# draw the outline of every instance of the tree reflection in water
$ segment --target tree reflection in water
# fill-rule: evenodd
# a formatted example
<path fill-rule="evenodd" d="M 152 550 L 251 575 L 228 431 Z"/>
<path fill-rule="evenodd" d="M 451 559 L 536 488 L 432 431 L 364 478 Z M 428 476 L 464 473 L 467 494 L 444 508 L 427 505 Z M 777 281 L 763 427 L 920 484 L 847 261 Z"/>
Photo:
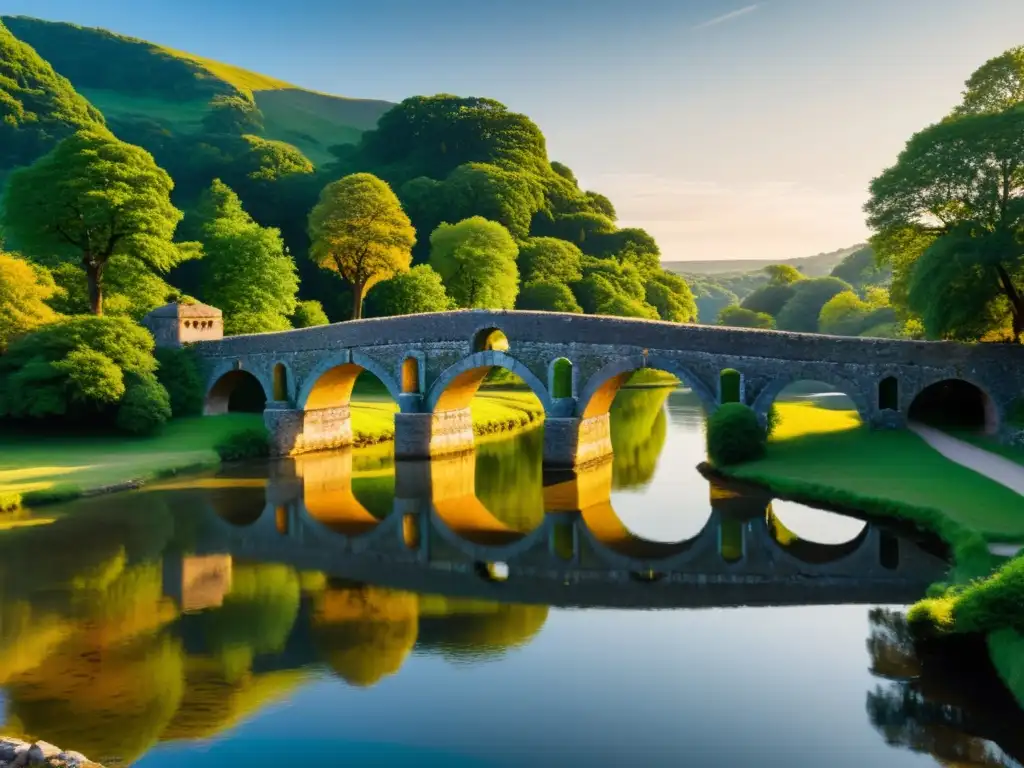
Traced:
<path fill-rule="evenodd" d="M 669 387 L 644 387 L 640 388 L 623 388 L 617 393 L 611 409 L 611 437 L 614 454 L 613 471 L 613 487 L 617 489 L 628 489 L 648 484 L 652 479 L 666 441 L 668 420 L 664 404 L 673 390 Z"/>
<path fill-rule="evenodd" d="M 480 441 L 476 449 L 476 465 L 475 486 L 476 496 L 492 515 L 513 530 L 527 533 L 537 528 L 544 518 L 543 469 L 543 428 L 537 428 L 521 433 L 512 439 Z"/>
<path fill-rule="evenodd" d="M 869 614 L 871 632 L 867 643 L 873 674 L 892 681 L 878 686 L 867 694 L 867 712 L 870 721 L 890 745 L 933 756 L 939 763 L 969 766 L 1014 766 L 1018 764 L 992 742 L 976 734 L 982 731 L 988 736 L 999 736 L 1004 730 L 1004 720 L 1007 709 L 994 707 L 994 721 L 989 712 L 978 710 L 980 699 L 968 700 L 934 670 L 934 665 L 924 664 L 918 659 L 904 613 L 876 607 Z"/>

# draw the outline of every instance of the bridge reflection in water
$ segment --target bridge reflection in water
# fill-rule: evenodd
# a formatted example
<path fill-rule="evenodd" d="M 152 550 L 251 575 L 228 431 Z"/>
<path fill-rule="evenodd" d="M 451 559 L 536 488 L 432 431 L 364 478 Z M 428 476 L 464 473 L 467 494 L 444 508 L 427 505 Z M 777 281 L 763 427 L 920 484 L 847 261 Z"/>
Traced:
<path fill-rule="evenodd" d="M 240 494 L 226 494 L 223 509 L 216 494 L 209 497 L 216 513 L 196 549 L 197 558 L 226 552 L 240 558 L 276 562 L 401 589 L 553 605 L 701 606 L 912 602 L 945 571 L 945 564 L 931 547 L 868 522 L 853 521 L 849 541 L 820 544 L 800 537 L 786 525 L 786 504 L 774 509 L 771 497 L 708 484 L 708 518 L 696 536 L 677 542 L 651 541 L 633 533 L 618 516 L 612 504 L 612 463 L 543 475 L 543 494 L 516 519 L 494 513 L 476 487 L 476 457 L 471 454 L 426 462 L 398 462 L 393 468 L 359 469 L 357 456 L 347 451 L 290 458 L 272 464 L 262 495 L 247 490 L 244 496 L 251 509 L 239 510 Z M 494 583 L 494 564 L 502 564 L 501 584 Z"/>

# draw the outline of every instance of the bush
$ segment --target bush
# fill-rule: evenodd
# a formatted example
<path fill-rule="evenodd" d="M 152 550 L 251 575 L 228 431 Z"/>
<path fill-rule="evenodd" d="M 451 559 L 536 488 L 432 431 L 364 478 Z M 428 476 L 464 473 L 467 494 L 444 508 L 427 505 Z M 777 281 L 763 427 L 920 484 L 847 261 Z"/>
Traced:
<path fill-rule="evenodd" d="M 766 423 L 766 437 L 770 439 L 782 421 L 781 413 L 776 405 L 773 403 L 768 412 Z"/>
<path fill-rule="evenodd" d="M 267 457 L 269 453 L 269 436 L 265 428 L 259 427 L 252 427 L 234 433 L 221 440 L 215 445 L 214 449 L 222 461 L 234 461 Z"/>
<path fill-rule="evenodd" d="M 723 369 L 720 374 L 720 397 L 722 403 L 739 403 L 741 400 L 741 374 L 736 369 Z"/>
<path fill-rule="evenodd" d="M 116 422 L 119 429 L 138 435 L 150 434 L 160 428 L 171 418 L 172 410 L 168 393 L 154 376 L 129 380 L 126 391 L 119 405 Z"/>
<path fill-rule="evenodd" d="M 204 399 L 204 385 L 200 374 L 195 352 L 188 348 L 179 349 L 159 348 L 154 352 L 159 366 L 157 373 L 157 379 L 167 392 L 173 417 L 200 415 L 203 409 Z"/>
<path fill-rule="evenodd" d="M 706 435 L 708 456 L 714 464 L 721 466 L 737 464 L 757 459 L 764 455 L 767 436 L 754 411 L 747 406 L 739 403 L 725 403 L 718 408 L 707 421 Z"/>
<path fill-rule="evenodd" d="M 299 301 L 291 318 L 292 327 L 298 329 L 325 325 L 329 324 L 329 320 L 320 302 L 313 300 Z"/>

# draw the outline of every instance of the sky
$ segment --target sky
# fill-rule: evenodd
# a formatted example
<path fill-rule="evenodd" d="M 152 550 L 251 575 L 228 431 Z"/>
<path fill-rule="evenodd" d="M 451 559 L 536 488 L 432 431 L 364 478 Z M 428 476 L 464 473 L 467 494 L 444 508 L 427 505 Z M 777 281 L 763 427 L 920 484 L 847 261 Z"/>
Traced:
<path fill-rule="evenodd" d="M 617 207 L 622 226 L 644 226 L 658 239 L 665 260 L 759 258 L 776 260 L 834 250 L 863 241 L 869 235 L 862 210 L 870 180 L 894 161 L 909 135 L 949 113 L 972 70 L 1006 49 L 1024 43 L 1024 2 L 1013 0 L 449 0 L 0 0 L 0 13 L 29 15 L 107 28 L 272 75 L 304 87 L 341 95 L 398 101 L 407 96 L 442 92 L 492 97 L 531 117 L 547 136 L 550 157 L 571 166 L 585 187 L 605 193 Z"/>

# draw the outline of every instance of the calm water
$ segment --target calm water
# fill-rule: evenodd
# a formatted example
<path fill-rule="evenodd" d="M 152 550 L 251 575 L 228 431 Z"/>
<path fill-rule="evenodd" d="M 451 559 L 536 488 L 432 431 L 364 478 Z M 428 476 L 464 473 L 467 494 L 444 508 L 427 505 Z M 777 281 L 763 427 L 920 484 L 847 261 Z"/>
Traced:
<path fill-rule="evenodd" d="M 580 475 L 544 475 L 539 432 L 479 446 L 475 460 L 395 467 L 386 454 L 341 454 L 239 468 L 142 492 L 76 502 L 0 535 L 0 731 L 41 737 L 109 763 L 145 766 L 414 765 L 562 765 L 823 766 L 1010 765 L 1023 720 L 974 674 L 957 676 L 940 660 L 918 660 L 908 644 L 900 610 L 944 571 L 932 544 L 853 519 L 710 484 L 694 468 L 703 457 L 700 407 L 684 391 L 623 391 L 614 414 L 615 463 Z"/>

